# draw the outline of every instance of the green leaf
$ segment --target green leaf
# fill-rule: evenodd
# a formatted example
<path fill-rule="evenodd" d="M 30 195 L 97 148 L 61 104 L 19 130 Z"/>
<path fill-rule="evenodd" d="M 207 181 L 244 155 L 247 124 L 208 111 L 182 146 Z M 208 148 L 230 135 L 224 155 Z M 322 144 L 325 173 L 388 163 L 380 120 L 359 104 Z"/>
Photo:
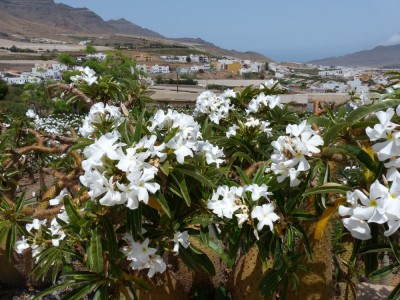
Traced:
<path fill-rule="evenodd" d="M 300 239 L 302 242 L 303 243 L 305 252 L 309 261 L 313 262 L 312 253 L 311 248 L 309 243 L 308 238 L 303 228 L 299 225 L 293 225 L 293 228 L 299 233 L 300 237 Z"/>
<path fill-rule="evenodd" d="M 23 207 L 25 203 L 25 191 L 17 198 L 16 205 L 16 212 L 19 213 L 21 212 L 21 210 Z"/>
<path fill-rule="evenodd" d="M 364 255 L 365 274 L 368 278 L 370 276 L 368 275 L 378 269 L 378 254 L 376 253 L 368 253 Z M 370 223 L 371 233 L 372 238 L 366 241 L 367 246 L 368 245 L 372 245 L 377 244 L 378 240 L 379 230 L 378 224 L 374 223 Z"/>
<path fill-rule="evenodd" d="M 377 280 L 381 279 L 387 275 L 394 272 L 394 271 L 400 267 L 400 263 L 398 262 L 391 264 L 380 269 L 374 271 L 369 274 L 369 278 L 372 280 Z"/>
<path fill-rule="evenodd" d="M 345 150 L 347 154 L 356 159 L 366 166 L 367 168 L 373 172 L 376 172 L 378 168 L 377 164 L 374 161 L 364 150 L 359 147 L 360 146 L 347 144 L 345 145 L 339 145 L 338 148 Z"/>
<path fill-rule="evenodd" d="M 353 111 L 347 116 L 346 121 L 347 122 L 355 123 L 365 117 L 377 111 L 383 110 L 400 105 L 400 100 L 396 99 L 394 100 L 386 100 L 378 103 L 371 106 L 362 106 L 358 108 Z"/>
<path fill-rule="evenodd" d="M 7 259 L 11 261 L 11 257 L 13 253 L 15 244 L 16 242 L 17 235 L 17 231 L 16 229 L 17 225 L 13 224 L 8 232 L 6 242 L 6 255 Z"/>
<path fill-rule="evenodd" d="M 79 282 L 69 281 L 67 281 L 67 282 L 59 284 L 53 285 L 47 289 L 39 293 L 34 296 L 33 300 L 42 300 L 44 296 L 51 294 L 56 291 L 71 287 L 80 284 Z"/>
<path fill-rule="evenodd" d="M 155 198 L 160 205 L 163 210 L 170 219 L 171 219 L 171 213 L 167 202 L 165 198 L 160 191 L 155 194 L 156 197 Z"/>
<path fill-rule="evenodd" d="M 330 125 L 331 121 L 325 117 L 317 116 L 312 116 L 314 117 L 310 117 L 307 121 L 308 124 L 316 124 L 320 126 L 327 127 Z"/>
<path fill-rule="evenodd" d="M 171 177 L 175 182 L 179 188 L 181 196 L 185 201 L 187 206 L 190 207 L 191 203 L 191 200 L 186 183 L 185 178 L 182 174 L 176 174 L 176 176 L 173 176 L 175 175 L 171 173 L 170 175 Z"/>
<path fill-rule="evenodd" d="M 387 300 L 399 300 L 400 298 L 400 282 L 391 293 L 388 297 Z"/>
<path fill-rule="evenodd" d="M 219 286 L 216 290 L 214 300 L 227 300 L 231 299 L 231 298 L 230 294 L 228 290 L 222 286 Z"/>
<path fill-rule="evenodd" d="M 63 202 L 65 207 L 65 211 L 66 211 L 68 216 L 70 220 L 70 224 L 76 224 L 78 223 L 80 219 L 80 215 L 70 201 L 68 197 L 65 197 Z"/>
<path fill-rule="evenodd" d="M 352 253 L 350 258 L 349 263 L 354 266 L 356 262 L 357 255 L 359 254 L 361 249 L 362 241 L 358 239 L 355 239 L 353 246 Z"/>
<path fill-rule="evenodd" d="M 118 252 L 118 243 L 114 228 L 109 218 L 104 216 L 101 220 L 103 226 L 105 230 L 105 233 L 107 242 L 106 244 L 111 257 L 116 257 Z"/>
<path fill-rule="evenodd" d="M 325 146 L 330 143 L 329 142 L 333 141 L 336 136 L 339 135 L 342 130 L 352 125 L 352 123 L 348 122 L 342 122 L 337 124 L 336 124 L 329 128 L 323 135 L 324 144 Z"/>
<path fill-rule="evenodd" d="M 209 274 L 213 276 L 216 274 L 214 266 L 212 262 L 208 257 L 208 256 L 197 249 L 195 251 L 192 245 L 190 245 L 187 249 L 180 247 L 179 251 L 179 255 L 180 257 L 187 266 L 196 272 L 200 271 L 201 269 L 205 271 Z"/>
<path fill-rule="evenodd" d="M 234 163 L 237 158 L 243 159 L 247 161 L 250 164 L 252 164 L 254 160 L 250 157 L 247 153 L 239 151 L 240 152 L 235 152 L 230 158 L 229 160 L 228 169 L 230 169 Z"/>
<path fill-rule="evenodd" d="M 392 235 L 393 236 L 389 236 L 388 238 L 391 249 L 398 263 L 399 261 L 400 263 L 400 258 L 399 247 L 397 242 L 394 236 Z"/>
<path fill-rule="evenodd" d="M 359 254 L 374 253 L 381 253 L 389 251 L 391 251 L 391 249 L 389 245 L 383 244 L 376 244 L 372 245 L 368 245 L 363 247 L 359 249 Z"/>
<path fill-rule="evenodd" d="M 280 269 L 272 269 L 268 271 L 267 272 L 260 282 L 258 286 L 258 288 L 263 296 L 267 298 L 270 297 L 275 294 L 281 281 L 282 281 L 284 270 L 287 268 L 282 268 Z"/>
<path fill-rule="evenodd" d="M 309 189 L 304 192 L 303 195 L 304 196 L 316 194 L 336 193 L 345 193 L 348 191 L 352 190 L 352 188 L 347 186 L 335 183 L 326 183 L 321 186 Z"/>
<path fill-rule="evenodd" d="M 134 240 L 138 240 L 142 235 L 142 209 L 140 204 L 137 209 L 133 210 L 128 209 L 127 212 L 127 229 L 132 235 L 134 239 Z"/>
<path fill-rule="evenodd" d="M 91 231 L 91 235 L 90 242 L 87 253 L 87 257 L 90 270 L 91 270 L 98 273 L 102 272 L 104 267 L 103 263 L 104 263 L 103 257 L 102 242 L 100 227 L 96 227 L 96 229 L 92 229 Z"/>
<path fill-rule="evenodd" d="M 141 138 L 142 127 L 144 118 L 145 110 L 144 108 L 140 115 L 135 125 L 135 129 L 133 137 L 133 141 L 135 142 L 139 142 Z"/>
<path fill-rule="evenodd" d="M 194 166 L 188 165 L 183 165 L 175 167 L 175 170 L 185 175 L 187 175 L 195 179 L 205 185 L 205 186 L 213 188 L 215 185 L 212 181 L 207 178 L 197 170 L 192 167 Z"/>
<path fill-rule="evenodd" d="M 74 289 L 70 292 L 63 296 L 62 300 L 80 300 L 84 298 L 84 296 L 85 296 L 98 287 L 98 284 L 96 283 L 90 283 L 92 284 L 87 284 L 80 287 Z"/>

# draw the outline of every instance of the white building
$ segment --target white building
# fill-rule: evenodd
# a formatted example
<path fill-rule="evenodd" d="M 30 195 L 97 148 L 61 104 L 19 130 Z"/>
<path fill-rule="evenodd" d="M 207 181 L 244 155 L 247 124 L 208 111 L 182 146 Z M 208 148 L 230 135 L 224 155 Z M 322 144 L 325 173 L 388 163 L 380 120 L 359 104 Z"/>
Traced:
<path fill-rule="evenodd" d="M 342 76 L 343 74 L 343 73 L 342 69 L 330 69 L 326 70 L 320 70 L 318 73 L 318 75 L 322 77 L 331 76 Z"/>
<path fill-rule="evenodd" d="M 322 88 L 324 88 L 326 90 L 336 91 L 341 93 L 345 92 L 348 88 L 349 86 L 346 84 L 338 82 L 327 82 L 329 83 L 324 83 L 322 84 Z"/>
<path fill-rule="evenodd" d="M 87 54 L 86 58 L 88 59 L 92 58 L 97 60 L 100 61 L 105 61 L 106 59 L 106 54 L 99 52 L 100 53 L 88 54 Z"/>
<path fill-rule="evenodd" d="M 22 85 L 28 83 L 37 83 L 41 81 L 41 79 L 36 77 L 31 76 L 27 74 L 22 73 L 19 77 L 5 77 L 4 79 L 8 84 L 13 85 Z"/>
<path fill-rule="evenodd" d="M 166 74 L 171 73 L 170 70 L 169 66 L 154 65 L 149 68 L 149 72 L 153 74 Z"/>

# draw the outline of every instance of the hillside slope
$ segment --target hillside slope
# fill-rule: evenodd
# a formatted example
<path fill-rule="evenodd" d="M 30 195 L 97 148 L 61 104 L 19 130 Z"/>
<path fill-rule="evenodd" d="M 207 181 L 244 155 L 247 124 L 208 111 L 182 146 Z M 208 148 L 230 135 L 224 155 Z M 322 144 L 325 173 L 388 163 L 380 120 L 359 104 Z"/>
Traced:
<path fill-rule="evenodd" d="M 363 66 L 383 68 L 396 68 L 400 67 L 400 44 L 396 45 L 386 46 L 379 46 L 372 49 L 368 50 L 361 51 L 346 55 L 337 57 L 333 57 L 322 59 L 310 61 L 309 63 L 320 65 L 335 66 Z"/>

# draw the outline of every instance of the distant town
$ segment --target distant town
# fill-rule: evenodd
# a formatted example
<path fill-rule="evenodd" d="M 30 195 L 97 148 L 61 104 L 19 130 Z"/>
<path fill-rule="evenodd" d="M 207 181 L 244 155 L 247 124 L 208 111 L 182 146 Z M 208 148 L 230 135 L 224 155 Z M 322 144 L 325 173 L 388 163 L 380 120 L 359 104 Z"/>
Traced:
<path fill-rule="evenodd" d="M 340 96 L 347 95 L 361 95 L 368 97 L 376 90 L 387 84 L 388 80 L 385 70 L 363 67 L 356 67 L 326 66 L 286 62 L 269 62 L 223 56 L 214 56 L 203 53 L 190 53 L 183 55 L 160 55 L 150 52 L 125 50 L 124 54 L 136 62 L 137 69 L 147 73 L 156 83 L 154 90 L 156 100 L 172 102 L 176 100 L 182 103 L 193 101 L 198 89 L 219 89 L 241 87 L 271 79 L 278 80 L 281 86 L 286 90 L 287 94 L 303 95 L 307 94 L 317 94 L 324 100 L 323 94 Z M 82 50 L 73 52 L 74 63 L 68 66 L 55 59 L 51 60 L 32 60 L 34 66 L 29 69 L 21 70 L 21 66 L 16 63 L 14 69 L 11 61 L 5 69 L 3 64 L 0 70 L 0 78 L 10 85 L 22 85 L 28 83 L 36 83 L 46 80 L 61 81 L 63 72 L 75 70 L 89 60 L 105 61 L 109 52 L 96 50 L 91 53 L 85 53 L 84 47 L 91 46 L 90 41 L 81 41 L 78 45 Z M 177 78 L 181 84 L 181 96 L 172 94 Z M 53 45 L 53 41 L 39 39 L 31 42 L 40 45 Z M 296 98 L 292 97 L 286 101 L 310 102 L 310 98 L 304 99 L 304 95 Z M 13 47 L 2 49 L 2 54 L 16 51 Z M 43 55 L 50 52 L 39 48 L 33 52 Z M 183 89 L 189 78 L 191 87 Z M 59 50 L 58 55 L 63 52 Z M 64 42 L 61 46 L 66 46 Z M 159 92 L 164 89 L 164 93 Z M 18 66 L 18 70 L 14 70 Z"/>

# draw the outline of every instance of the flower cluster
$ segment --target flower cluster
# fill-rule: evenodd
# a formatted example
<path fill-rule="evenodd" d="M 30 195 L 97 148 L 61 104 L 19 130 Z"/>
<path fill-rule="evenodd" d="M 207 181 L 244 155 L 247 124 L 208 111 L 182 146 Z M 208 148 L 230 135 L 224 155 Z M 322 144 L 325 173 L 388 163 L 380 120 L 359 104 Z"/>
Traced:
<path fill-rule="evenodd" d="M 170 149 L 175 155 L 178 163 L 183 164 L 186 156 L 193 157 L 195 154 L 204 155 L 206 160 L 207 164 L 211 164 L 215 163 L 218 167 L 223 161 L 224 154 L 222 149 L 206 141 L 201 140 L 200 125 L 196 122 L 192 116 L 172 110 L 168 110 L 166 114 L 163 110 L 158 110 L 152 119 L 150 119 L 150 124 L 148 128 L 151 133 L 155 130 L 161 133 L 164 137 L 168 136 L 171 132 L 175 133 L 165 144 L 166 150 Z"/>
<path fill-rule="evenodd" d="M 91 107 L 90 111 L 83 121 L 82 125 L 79 130 L 80 134 L 84 137 L 90 137 L 96 129 L 96 125 L 106 122 L 110 124 L 110 129 L 116 129 L 120 125 L 121 125 L 124 120 L 124 118 L 118 108 L 114 106 L 111 106 L 107 104 L 105 105 L 101 102 L 95 104 Z"/>
<path fill-rule="evenodd" d="M 233 109 L 233 105 L 231 105 L 230 98 L 236 97 L 236 93 L 229 89 L 218 95 L 210 91 L 206 91 L 201 94 L 197 97 L 195 109 L 194 111 L 195 115 L 207 114 L 212 122 L 219 124 L 220 120 L 226 119 L 229 115 L 229 111 Z"/>
<path fill-rule="evenodd" d="M 155 144 L 156 138 L 150 138 L 144 137 L 139 143 L 125 151 L 122 147 L 126 145 L 119 142 L 120 136 L 117 131 L 113 131 L 102 136 L 91 145 L 85 148 L 83 153 L 87 159 L 81 163 L 85 173 L 80 178 L 81 183 L 85 186 L 89 188 L 89 194 L 94 201 L 100 196 L 99 203 L 106 206 L 112 206 L 121 204 L 125 204 L 129 209 L 136 209 L 141 201 L 147 204 L 149 197 L 149 192 L 153 194 L 160 189 L 159 184 L 153 181 L 158 169 L 147 162 L 148 158 L 153 157 L 158 154 L 158 148 Z M 117 169 L 117 172 L 107 172 L 108 168 Z"/>
<path fill-rule="evenodd" d="M 130 266 L 133 270 L 149 269 L 148 273 L 148 277 L 153 277 L 155 273 L 163 273 L 166 269 L 166 264 L 161 256 L 156 252 L 159 251 L 155 248 L 149 247 L 150 240 L 147 238 L 141 243 L 134 240 L 130 234 L 125 234 L 123 237 L 127 245 L 126 245 L 121 248 L 121 252 L 125 255 L 128 261 L 131 261 Z M 177 230 L 174 235 L 173 239 L 167 241 L 169 242 L 173 241 L 174 245 L 172 252 L 178 255 L 180 246 L 184 247 L 185 249 L 189 247 L 190 244 L 189 239 L 189 235 L 187 231 L 181 232 Z"/>
<path fill-rule="evenodd" d="M 34 125 L 37 130 L 45 131 L 52 134 L 67 134 L 70 132 L 66 131 L 68 128 L 72 128 L 77 131 L 81 125 L 81 118 L 79 115 L 69 114 L 64 114 L 50 115 L 46 117 L 40 117 L 35 113 L 33 109 L 29 109 L 26 113 L 26 116 L 31 119 L 33 119 Z"/>
<path fill-rule="evenodd" d="M 269 138 L 272 134 L 272 128 L 269 127 L 271 122 L 263 121 L 253 117 L 249 117 L 246 122 L 242 123 L 243 122 L 239 122 L 239 126 L 235 124 L 229 127 L 226 133 L 226 137 L 229 138 L 233 136 L 236 136 L 237 132 L 238 128 L 239 129 L 245 132 L 250 128 L 252 132 L 256 132 L 260 131 L 266 133 Z"/>
<path fill-rule="evenodd" d="M 149 247 L 149 238 L 145 239 L 142 243 L 134 241 L 133 236 L 126 234 L 123 239 L 127 242 L 127 246 L 122 247 L 122 252 L 126 255 L 127 260 L 131 261 L 130 266 L 133 270 L 149 269 L 148 273 L 148 277 L 153 277 L 156 272 L 163 273 L 166 269 L 166 265 L 164 261 L 160 255 L 156 254 L 157 249 Z"/>
<path fill-rule="evenodd" d="M 371 232 L 368 223 L 387 224 L 388 229 L 383 233 L 387 236 L 390 236 L 400 228 L 400 174 L 397 174 L 389 188 L 376 181 L 371 185 L 369 193 L 364 193 L 359 190 L 347 193 L 347 202 L 348 206 L 341 205 L 339 208 L 339 214 L 342 216 L 349 216 L 342 219 L 343 224 L 350 232 L 353 237 L 363 240 L 370 239 L 371 237 Z"/>
<path fill-rule="evenodd" d="M 272 164 L 271 165 L 271 170 L 278 176 L 277 178 L 278 182 L 282 182 L 285 178 L 289 177 L 291 187 L 297 186 L 300 182 L 298 178 L 300 172 L 306 171 L 311 167 L 306 158 L 307 157 L 320 152 L 319 146 L 323 145 L 324 143 L 321 137 L 304 121 L 298 125 L 293 125 L 289 124 L 286 129 L 287 136 L 281 136 L 271 144 L 274 148 L 274 152 L 271 157 Z"/>
<path fill-rule="evenodd" d="M 283 106 L 280 101 L 280 97 L 275 95 L 266 95 L 262 92 L 255 98 L 251 100 L 248 106 L 248 109 L 246 109 L 247 114 L 260 112 L 259 111 L 260 109 L 264 107 L 268 107 L 273 110 L 276 106 L 282 108 Z"/>
<path fill-rule="evenodd" d="M 375 112 L 375 114 L 379 121 L 380 122 L 373 127 L 375 128 L 366 127 L 366 132 L 370 140 L 374 142 L 379 141 L 372 146 L 372 148 L 377 154 L 378 160 L 383 161 L 395 158 L 400 156 L 400 132 L 398 129 L 400 125 L 396 124 L 391 121 L 395 113 L 394 108 L 389 108 L 386 112 L 382 111 Z M 400 105 L 396 110 L 396 114 L 400 116 Z M 390 166 L 386 165 L 386 167 L 392 167 L 390 164 Z"/>
<path fill-rule="evenodd" d="M 82 82 L 85 82 L 90 86 L 95 83 L 97 83 L 98 76 L 97 78 L 95 71 L 91 69 L 88 67 L 82 68 L 82 67 L 77 70 L 81 71 L 81 75 L 79 75 L 71 76 L 70 79 L 72 82 L 79 84 Z"/>
<path fill-rule="evenodd" d="M 85 172 L 80 178 L 81 183 L 89 189 L 89 194 L 94 201 L 100 196 L 99 203 L 108 206 L 124 204 L 131 209 L 136 209 L 141 201 L 147 205 L 150 193 L 154 194 L 160 189 L 160 185 L 154 181 L 158 169 L 148 162 L 153 159 L 158 159 L 161 163 L 166 159 L 169 153 L 174 153 L 178 163 L 183 164 L 187 156 L 192 157 L 196 154 L 204 155 L 207 163 L 211 164 L 215 163 L 218 167 L 223 161 L 223 150 L 205 141 L 201 141 L 200 126 L 191 116 L 170 110 L 166 113 L 160 109 L 149 121 L 149 132 L 158 132 L 158 135 L 145 136 L 137 143 L 129 147 L 120 142 L 120 135 L 118 131 L 114 130 L 103 135 L 92 144 L 84 149 L 83 154 L 87 159 L 82 162 L 82 167 Z M 90 134 L 94 131 L 93 122 L 97 122 L 97 118 L 106 115 L 100 122 L 111 122 L 114 128 L 120 124 L 120 114 L 116 108 L 111 106 L 104 106 L 100 103 L 93 106 L 84 124 L 85 128 L 79 131 Z M 165 139 L 160 141 L 158 137 Z M 111 168 L 115 172 L 109 172 Z"/>
<path fill-rule="evenodd" d="M 357 190 L 347 193 L 347 206 L 343 205 L 339 207 L 339 214 L 346 217 L 342 219 L 344 225 L 354 237 L 362 240 L 371 239 L 371 231 L 368 223 L 387 224 L 387 230 L 383 233 L 387 236 L 391 235 L 400 228 L 400 173 L 397 171 L 400 166 L 400 133 L 398 124 L 392 122 L 395 112 L 394 108 L 390 108 L 386 111 L 379 111 L 375 113 L 379 123 L 372 128 L 370 127 L 366 128 L 366 132 L 371 142 L 376 142 L 371 146 L 377 156 L 378 160 L 383 161 L 387 169 L 387 186 L 382 185 L 378 180 L 371 184 L 369 193 L 364 192 Z M 400 116 L 400 106 L 396 110 L 396 114 Z"/>
<path fill-rule="evenodd" d="M 63 240 L 66 236 L 62 227 L 58 220 L 61 220 L 62 222 L 69 223 L 69 219 L 63 207 L 61 207 L 61 210 L 57 217 L 51 220 L 50 227 L 47 227 L 47 220 L 32 219 L 32 223 L 28 223 L 25 225 L 26 231 L 30 234 L 30 238 L 26 239 L 24 235 L 21 240 L 16 241 L 15 248 L 16 252 L 20 254 L 24 252 L 25 249 L 32 248 L 32 255 L 37 262 L 39 260 L 41 252 L 46 249 L 46 240 L 51 240 L 51 244 L 55 247 L 59 246 L 61 240 Z"/>
<path fill-rule="evenodd" d="M 259 185 L 255 184 L 252 184 L 239 187 L 234 186 L 230 187 L 226 186 L 219 186 L 212 196 L 207 205 L 210 210 L 220 218 L 224 218 L 232 219 L 234 213 L 240 210 L 240 213 L 234 214 L 237 218 L 239 227 L 242 227 L 242 224 L 248 221 L 258 219 L 257 230 L 261 231 L 265 225 L 269 226 L 272 231 L 273 229 L 273 222 L 277 221 L 279 217 L 274 211 L 275 207 L 272 202 L 261 205 L 257 205 L 260 200 L 264 201 L 265 200 L 269 201 L 271 200 L 267 197 L 273 194 L 268 192 L 268 188 L 265 184 Z M 249 192 L 251 201 L 246 201 L 247 192 Z M 250 216 L 249 215 L 250 208 L 252 210 Z"/>

